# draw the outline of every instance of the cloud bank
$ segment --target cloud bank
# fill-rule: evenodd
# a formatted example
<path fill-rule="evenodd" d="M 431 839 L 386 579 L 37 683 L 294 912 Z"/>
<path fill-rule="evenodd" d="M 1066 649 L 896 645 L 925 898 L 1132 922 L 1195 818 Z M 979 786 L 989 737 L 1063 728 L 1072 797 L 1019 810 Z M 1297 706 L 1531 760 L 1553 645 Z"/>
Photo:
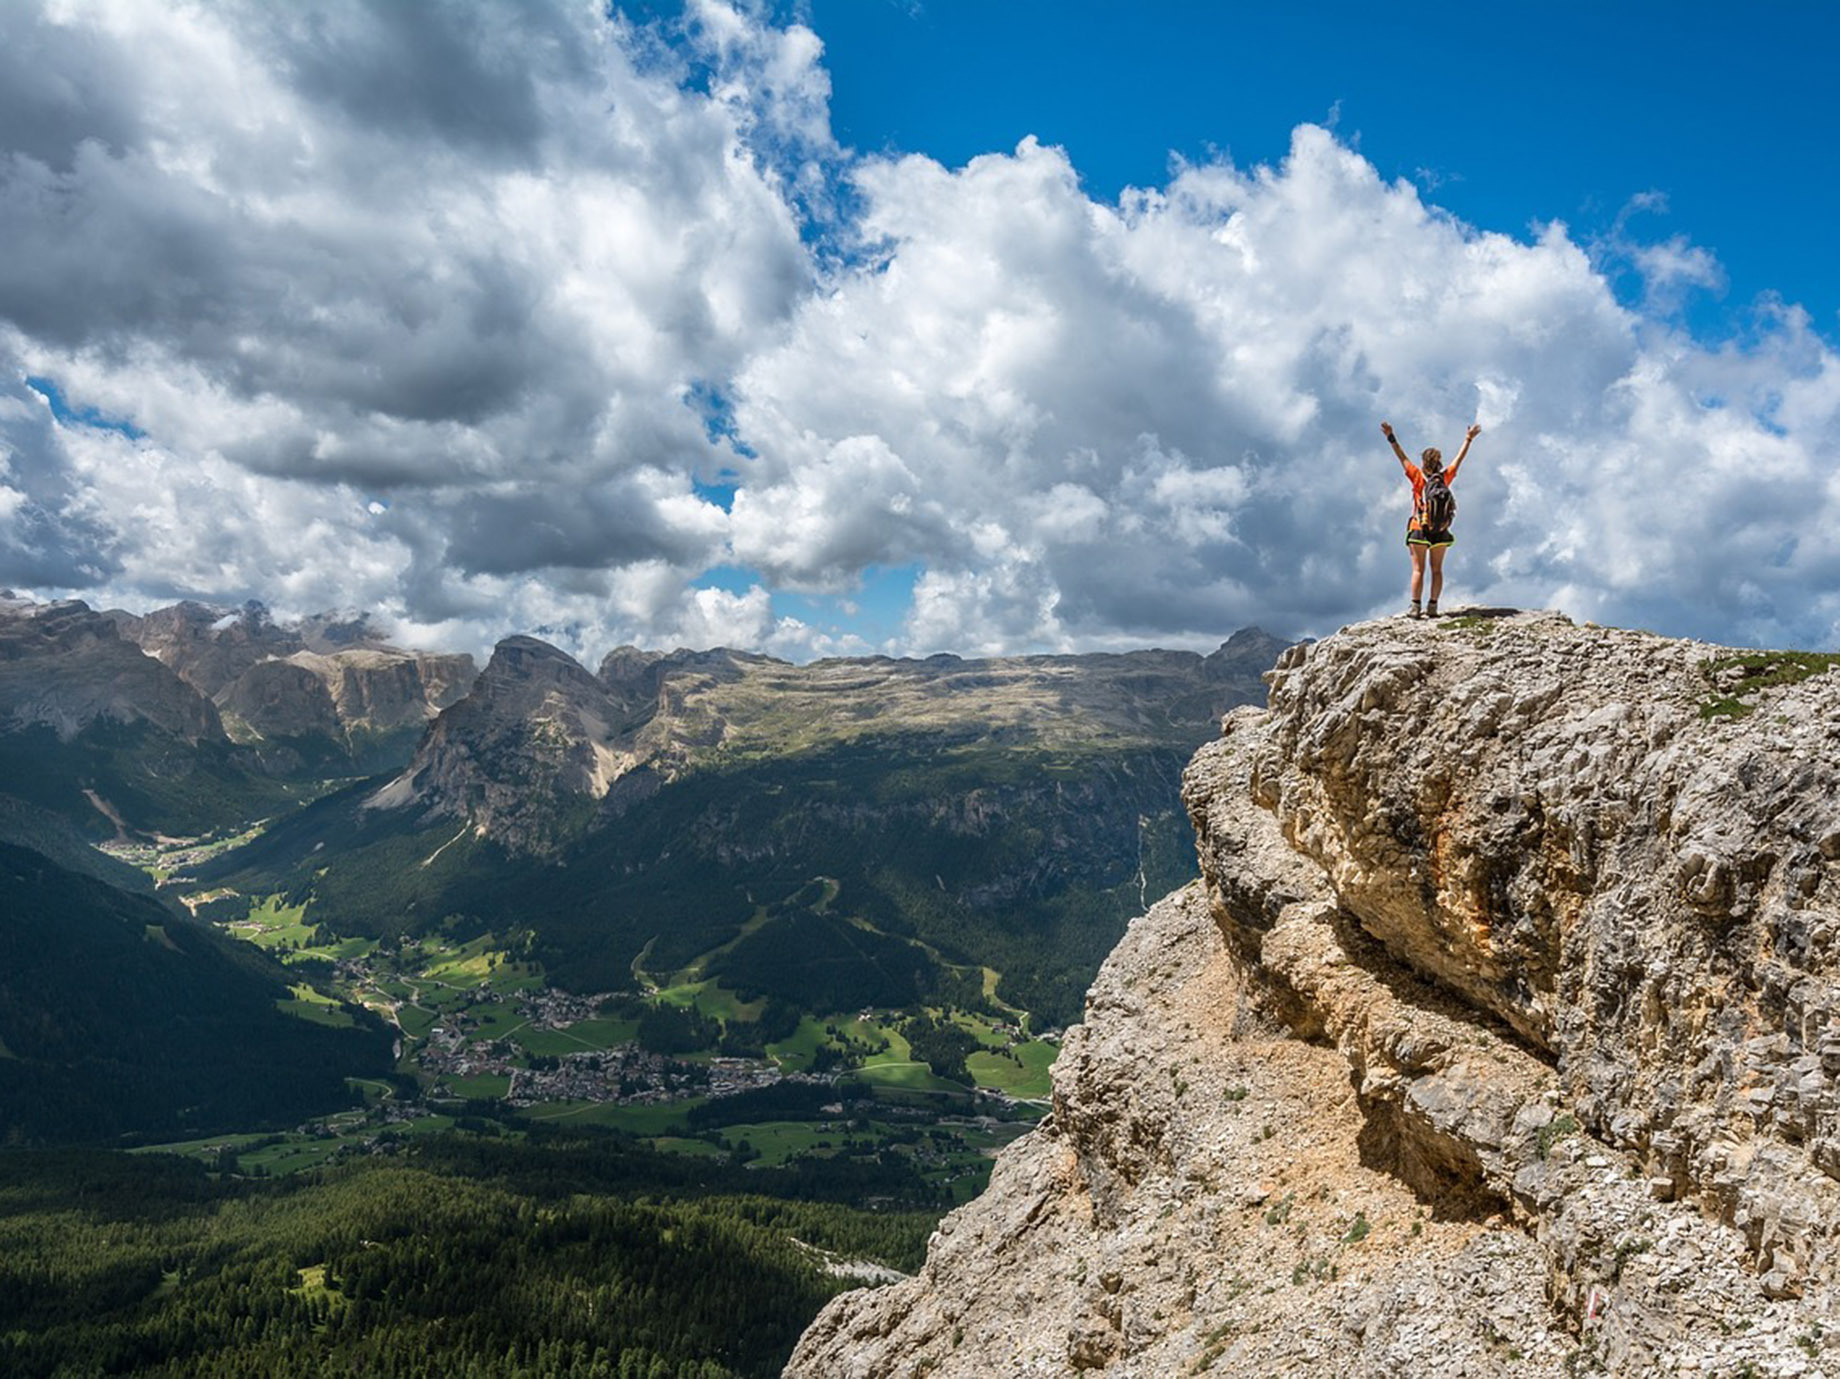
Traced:
<path fill-rule="evenodd" d="M 1278 166 L 1197 165 L 1110 205 L 1091 200 L 1063 152 L 1031 141 L 951 170 L 923 156 L 857 156 L 831 140 L 822 49 L 810 31 L 706 0 L 672 33 L 579 5 L 144 6 L 71 0 L 0 15 L 0 585 L 142 607 L 182 596 L 380 610 L 411 639 L 475 646 L 528 630 L 590 655 L 617 643 L 754 646 L 799 658 L 834 652 L 983 652 L 1213 644 L 1244 623 L 1312 634 L 1402 603 L 1407 491 L 1377 426 L 1451 453 L 1470 419 L 1486 427 L 1459 481 L 1459 539 L 1446 600 L 1562 607 L 1573 615 L 1728 641 L 1829 646 L 1840 634 L 1832 540 L 1840 507 L 1840 365 L 1797 308 L 1762 302 L 1747 338 L 1706 346 L 1677 324 L 1681 296 L 1719 280 L 1717 261 L 1690 242 L 1580 246 L 1557 224 L 1523 240 L 1463 225 L 1321 128 L 1301 126 Z M 860 587 L 893 568 L 916 571 L 897 635 L 869 645 L 848 612 Z M 1612 292 L 1612 270 L 1644 283 L 1635 306 Z"/>

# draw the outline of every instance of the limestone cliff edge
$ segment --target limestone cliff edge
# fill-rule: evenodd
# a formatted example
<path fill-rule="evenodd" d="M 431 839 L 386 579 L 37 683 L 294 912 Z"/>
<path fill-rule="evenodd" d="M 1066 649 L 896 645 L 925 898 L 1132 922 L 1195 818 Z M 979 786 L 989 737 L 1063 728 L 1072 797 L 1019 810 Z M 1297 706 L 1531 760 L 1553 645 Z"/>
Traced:
<path fill-rule="evenodd" d="M 1052 1115 L 1000 1158 L 987 1192 L 943 1221 L 917 1278 L 839 1297 L 810 1326 L 786 1371 L 791 1376 L 1305 1374 L 1840 1374 L 1833 1318 L 1840 1259 L 1840 949 L 1840 680 L 1820 657 L 1764 657 L 1530 613 L 1484 610 L 1449 619 L 1366 623 L 1280 657 L 1266 709 L 1235 709 L 1184 779 L 1203 879 L 1151 907 L 1106 962 L 1055 1067 Z"/>

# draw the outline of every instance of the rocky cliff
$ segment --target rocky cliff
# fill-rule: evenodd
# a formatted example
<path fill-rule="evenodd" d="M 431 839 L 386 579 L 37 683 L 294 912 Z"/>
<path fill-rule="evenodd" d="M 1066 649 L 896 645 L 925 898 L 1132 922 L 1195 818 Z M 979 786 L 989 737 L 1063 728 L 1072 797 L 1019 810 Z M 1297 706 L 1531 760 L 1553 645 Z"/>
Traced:
<path fill-rule="evenodd" d="M 360 736 L 408 735 L 404 756 L 433 716 L 465 695 L 477 670 L 470 655 L 418 652 L 391 646 L 367 616 L 322 614 L 278 624 L 259 601 L 228 609 L 187 601 L 140 616 L 117 611 L 107 614 L 124 636 L 215 703 L 232 734 L 243 741 L 314 737 L 338 742 L 361 756 Z"/>
<path fill-rule="evenodd" d="M 786 1372 L 800 1376 L 1297 1374 L 1840 1373 L 1840 1341 L 1831 1334 L 1840 1248 L 1840 1027 L 1833 1022 L 1840 899 L 1840 680 L 1820 657 L 1746 655 L 1538 614 L 1481 615 L 1371 623 L 1285 654 L 1270 678 L 1269 708 L 1234 710 L 1185 778 L 1204 877 L 1138 919 L 1102 971 L 1055 1067 L 1052 1116 L 1000 1159 L 987 1193 L 943 1222 L 918 1278 L 837 1299 L 810 1327 Z"/>
<path fill-rule="evenodd" d="M 7 598 L 0 601 L 0 732 L 40 726 L 52 728 L 60 740 L 68 740 L 93 723 L 146 724 L 176 740 L 190 743 L 222 737 L 222 726 L 215 708 L 177 675 L 121 637 L 111 619 L 76 600 L 42 604 Z"/>
<path fill-rule="evenodd" d="M 604 799 L 613 783 L 628 775 L 642 760 L 627 740 L 636 726 L 624 701 L 567 654 L 533 637 L 515 636 L 501 641 L 469 693 L 435 720 L 408 770 L 368 799 L 372 808 L 397 808 L 418 803 L 433 813 L 461 816 L 518 850 L 542 852 L 553 848 L 569 830 L 580 810 Z"/>

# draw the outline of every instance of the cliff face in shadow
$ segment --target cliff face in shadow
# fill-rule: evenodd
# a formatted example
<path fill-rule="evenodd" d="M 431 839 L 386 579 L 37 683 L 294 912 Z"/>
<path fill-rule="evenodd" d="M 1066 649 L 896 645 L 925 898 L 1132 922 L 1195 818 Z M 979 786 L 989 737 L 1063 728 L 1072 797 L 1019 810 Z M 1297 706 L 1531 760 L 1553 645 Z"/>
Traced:
<path fill-rule="evenodd" d="M 1056 1065 L 1053 1116 L 1001 1159 L 986 1194 L 944 1221 L 918 1278 L 837 1299 L 809 1328 L 789 1375 L 1115 1374 L 1804 1374 L 1836 1366 L 1830 1336 L 1840 1242 L 1840 1027 L 1833 1021 L 1840 900 L 1840 681 L 1819 657 L 1751 657 L 1536 613 L 1364 624 L 1280 658 L 1266 709 L 1235 709 L 1184 782 L 1204 877 L 1138 919 L 1102 971 Z"/>

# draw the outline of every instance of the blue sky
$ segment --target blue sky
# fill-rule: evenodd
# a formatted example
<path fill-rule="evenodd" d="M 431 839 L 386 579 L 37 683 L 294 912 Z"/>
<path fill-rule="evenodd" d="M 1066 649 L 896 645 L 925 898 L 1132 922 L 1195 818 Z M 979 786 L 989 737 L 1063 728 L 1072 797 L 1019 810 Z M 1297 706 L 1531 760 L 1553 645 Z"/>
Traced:
<path fill-rule="evenodd" d="M 1387 176 L 1411 179 L 1441 206 L 1475 225 L 1518 235 L 1539 223 L 1561 220 L 1586 239 L 1612 236 L 1620 220 L 1644 239 L 1684 235 L 1717 256 L 1729 285 L 1692 303 L 1699 329 L 1734 331 L 1758 294 L 1775 293 L 1804 306 L 1829 339 L 1840 330 L 1840 260 L 1831 247 L 1840 218 L 1840 179 L 1827 174 L 1840 106 L 1833 93 L 1833 60 L 1840 51 L 1840 7 L 1811 0 L 1768 0 L 1747 6 L 1696 0 L 1506 0 L 1498 5 L 1450 2 L 1255 4 L 1178 0 L 816 0 L 801 8 L 825 45 L 837 137 L 860 150 L 923 151 L 949 164 L 1014 147 L 1026 134 L 1065 147 L 1091 195 L 1112 200 L 1127 186 L 1161 186 L 1173 156 L 1201 162 L 1224 153 L 1243 164 L 1280 160 L 1297 123 L 1329 124 Z"/>
<path fill-rule="evenodd" d="M 375 611 L 413 643 L 486 650 L 498 636 L 537 629 L 590 661 L 613 645 L 741 645 L 792 657 L 1214 646 L 1243 624 L 1309 636 L 1402 606 L 1406 493 L 1376 425 L 1389 418 L 1414 450 L 1485 427 L 1463 478 L 1449 601 L 1521 605 L 1740 645 L 1840 642 L 1840 271 L 1833 260 L 1836 7 L 1811 3 L 1264 5 L 1046 0 L 542 0 L 328 0 L 309 6 L 72 3 L 0 6 L 0 514 L 0 588 L 141 609 L 178 599 Z"/>

